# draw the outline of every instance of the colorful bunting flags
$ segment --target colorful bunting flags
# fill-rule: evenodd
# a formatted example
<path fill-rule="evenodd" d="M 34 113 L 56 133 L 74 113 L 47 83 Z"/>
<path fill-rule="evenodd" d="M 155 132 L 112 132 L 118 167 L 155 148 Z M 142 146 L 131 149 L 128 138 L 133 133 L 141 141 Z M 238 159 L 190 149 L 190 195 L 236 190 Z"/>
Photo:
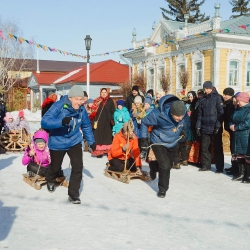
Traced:
<path fill-rule="evenodd" d="M 157 47 L 161 45 L 162 44 L 171 44 L 176 45 L 176 42 L 190 39 L 199 37 L 200 38 L 204 37 L 210 34 L 219 33 L 224 33 L 222 32 L 228 33 L 232 32 L 239 28 L 244 29 L 248 34 L 247 29 L 250 25 L 250 24 L 243 24 L 245 25 L 240 25 L 236 27 L 215 30 L 199 33 L 201 34 L 190 35 L 183 38 L 174 40 L 172 39 L 168 40 L 164 39 L 165 40 L 160 43 L 155 43 L 143 46 L 140 46 L 136 48 L 129 48 L 110 52 L 106 52 L 101 54 L 94 54 L 90 56 L 103 56 L 116 53 L 134 51 L 139 50 L 143 50 L 146 46 L 147 48 L 152 47 Z M 21 44 L 25 43 L 27 44 L 36 46 L 37 48 L 41 48 L 45 51 L 55 52 L 59 52 L 60 54 L 67 55 L 75 56 L 76 57 L 86 59 L 87 57 L 86 55 L 84 56 L 77 54 L 75 54 L 46 46 L 44 45 L 38 44 L 23 38 L 19 37 L 16 36 L 12 34 L 8 34 L 10 38 L 10 39 L 18 41 Z M 6 38 L 1 30 L 0 31 L 0 37 L 5 40 Z"/>

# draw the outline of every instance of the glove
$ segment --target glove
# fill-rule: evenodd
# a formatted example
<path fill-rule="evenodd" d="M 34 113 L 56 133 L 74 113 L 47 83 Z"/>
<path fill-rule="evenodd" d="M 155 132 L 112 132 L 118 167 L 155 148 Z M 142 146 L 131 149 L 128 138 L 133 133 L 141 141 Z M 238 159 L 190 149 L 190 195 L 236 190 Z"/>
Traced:
<path fill-rule="evenodd" d="M 90 147 L 92 150 L 93 151 L 97 150 L 96 149 L 96 143 L 95 142 L 91 145 L 90 146 Z"/>
<path fill-rule="evenodd" d="M 129 148 L 130 146 L 130 143 L 128 143 L 126 144 L 122 147 L 122 149 L 125 153 Z"/>
<path fill-rule="evenodd" d="M 184 131 L 186 130 L 182 130 L 180 134 L 180 135 L 182 138 L 180 139 L 184 140 L 187 136 L 186 132 Z"/>
<path fill-rule="evenodd" d="M 62 121 L 62 126 L 69 125 L 69 124 L 72 119 L 72 117 L 64 117 Z"/>
<path fill-rule="evenodd" d="M 197 135 L 200 136 L 201 136 L 200 128 L 197 128 L 196 131 Z"/>
<path fill-rule="evenodd" d="M 219 128 L 215 128 L 213 132 L 213 134 L 215 137 L 218 133 L 219 132 Z"/>

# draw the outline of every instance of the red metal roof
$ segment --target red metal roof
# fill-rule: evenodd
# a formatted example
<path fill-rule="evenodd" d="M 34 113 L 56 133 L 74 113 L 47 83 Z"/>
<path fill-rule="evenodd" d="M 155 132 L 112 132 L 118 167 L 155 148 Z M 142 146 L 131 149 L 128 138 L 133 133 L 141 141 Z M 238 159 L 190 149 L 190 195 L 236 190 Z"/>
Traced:
<path fill-rule="evenodd" d="M 112 60 L 108 60 L 106 61 L 90 64 L 90 82 L 93 83 L 111 83 L 109 84 L 123 83 L 129 80 L 129 68 L 127 65 L 121 64 Z M 56 84 L 60 84 L 68 82 L 83 82 L 83 83 L 87 81 L 87 66 L 83 66 L 73 70 L 72 70 L 63 75 L 62 79 L 58 78 L 55 82 Z"/>
<path fill-rule="evenodd" d="M 32 73 L 34 76 L 38 84 L 46 85 L 50 85 L 51 84 L 57 79 L 63 76 L 64 75 L 66 74 L 64 73 L 48 73 L 42 72 L 38 73 L 36 72 L 32 72 Z"/>

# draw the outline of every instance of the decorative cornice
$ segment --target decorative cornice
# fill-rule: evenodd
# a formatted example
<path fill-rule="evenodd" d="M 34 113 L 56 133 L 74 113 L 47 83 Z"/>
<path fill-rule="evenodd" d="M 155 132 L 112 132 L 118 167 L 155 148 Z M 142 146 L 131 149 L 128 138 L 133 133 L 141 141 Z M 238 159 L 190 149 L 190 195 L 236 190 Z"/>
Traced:
<path fill-rule="evenodd" d="M 216 42 L 216 47 L 222 49 L 238 49 L 240 48 L 242 50 L 250 50 L 250 46 L 249 44 L 241 43 L 237 43 L 221 42 Z"/>
<path fill-rule="evenodd" d="M 202 33 L 206 31 L 211 30 L 213 29 L 212 25 L 212 21 L 210 20 L 205 22 L 204 22 L 200 24 L 189 27 L 187 27 L 187 35 L 193 35 Z"/>

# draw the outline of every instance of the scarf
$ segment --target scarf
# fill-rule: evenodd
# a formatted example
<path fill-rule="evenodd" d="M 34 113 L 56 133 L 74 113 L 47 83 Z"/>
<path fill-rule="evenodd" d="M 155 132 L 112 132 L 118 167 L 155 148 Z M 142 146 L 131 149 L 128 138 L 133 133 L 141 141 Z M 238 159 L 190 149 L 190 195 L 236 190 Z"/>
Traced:
<path fill-rule="evenodd" d="M 98 109 L 101 103 L 102 107 L 103 108 L 107 101 L 110 97 L 108 96 L 105 98 L 99 97 L 94 100 L 93 105 L 91 109 L 93 111 L 89 114 L 89 118 L 91 121 L 95 119 Z"/>

